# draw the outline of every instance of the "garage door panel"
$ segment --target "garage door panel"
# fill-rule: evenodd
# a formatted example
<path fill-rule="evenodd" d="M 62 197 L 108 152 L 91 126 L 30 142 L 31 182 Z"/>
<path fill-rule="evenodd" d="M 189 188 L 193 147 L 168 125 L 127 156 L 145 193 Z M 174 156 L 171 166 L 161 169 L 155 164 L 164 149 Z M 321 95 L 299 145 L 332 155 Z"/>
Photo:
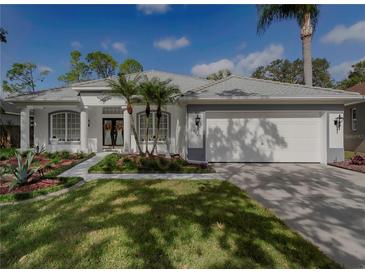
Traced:
<path fill-rule="evenodd" d="M 320 121 L 318 113 L 276 113 L 272 112 L 263 114 L 245 113 L 240 112 L 236 113 L 211 113 L 207 114 L 207 141 L 207 160 L 213 162 L 319 162 L 320 154 L 320 130 L 319 132 Z"/>

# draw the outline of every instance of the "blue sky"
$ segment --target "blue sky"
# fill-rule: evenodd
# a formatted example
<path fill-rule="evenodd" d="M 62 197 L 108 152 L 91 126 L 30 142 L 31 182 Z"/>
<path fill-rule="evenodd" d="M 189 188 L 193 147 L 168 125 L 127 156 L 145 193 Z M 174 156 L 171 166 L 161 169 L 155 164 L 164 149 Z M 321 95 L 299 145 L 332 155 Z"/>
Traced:
<path fill-rule="evenodd" d="M 277 58 L 286 58 L 290 59 L 301 58 L 301 44 L 298 24 L 294 21 L 287 21 L 273 24 L 264 35 L 257 36 L 256 31 L 256 5 L 161 5 L 157 6 L 115 5 L 1 5 L 1 24 L 8 32 L 8 43 L 1 45 L 1 76 L 3 80 L 12 63 L 30 61 L 42 68 L 50 68 L 51 72 L 43 83 L 39 84 L 37 88 L 45 88 L 63 85 L 56 78 L 69 69 L 69 54 L 71 50 L 78 49 L 85 55 L 91 51 L 100 50 L 110 53 L 119 62 L 130 57 L 139 60 L 146 69 L 154 69 L 201 76 L 222 68 L 228 68 L 239 74 L 249 75 L 257 65 L 264 65 Z M 338 80 L 344 78 L 352 63 L 365 59 L 365 5 L 320 5 L 321 11 L 318 28 L 314 36 L 312 53 L 314 57 L 324 57 L 330 60 L 333 77 Z"/>

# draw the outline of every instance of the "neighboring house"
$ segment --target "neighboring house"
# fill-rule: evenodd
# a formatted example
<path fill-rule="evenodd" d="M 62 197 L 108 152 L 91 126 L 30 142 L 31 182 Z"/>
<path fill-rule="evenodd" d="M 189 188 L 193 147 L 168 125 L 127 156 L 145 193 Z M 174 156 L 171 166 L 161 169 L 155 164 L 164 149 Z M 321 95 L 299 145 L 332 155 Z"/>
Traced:
<path fill-rule="evenodd" d="M 0 147 L 10 146 L 13 147 L 20 147 L 20 110 L 15 106 L 6 102 L 2 99 L 0 99 Z"/>
<path fill-rule="evenodd" d="M 345 150 L 360 152 L 365 152 L 365 99 L 364 101 L 346 105 L 344 114 L 345 118 L 345 128 L 344 139 L 345 143 L 344 144 Z M 365 96 L 365 82 L 362 82 L 348 89 L 348 91 L 359 93 Z"/>
<path fill-rule="evenodd" d="M 220 81 L 210 81 L 193 77 L 151 70 L 143 73 L 149 78 L 157 77 L 163 80 L 171 79 L 173 84 L 178 86 L 183 94 L 176 103 L 165 107 L 161 125 L 161 137 L 158 144 L 158 153 L 178 154 L 191 161 L 206 162 L 320 162 L 324 163 L 343 160 L 344 155 L 343 140 L 343 121 L 344 105 L 363 99 L 362 95 L 350 92 L 282 83 L 236 76 L 230 76 Z M 116 146 L 126 152 L 137 152 L 135 142 L 131 128 L 131 119 L 126 110 L 126 104 L 122 97 L 107 95 L 109 88 L 105 79 L 76 83 L 70 87 L 46 90 L 35 94 L 28 94 L 7 98 L 11 102 L 22 108 L 21 115 L 21 149 L 29 148 L 29 113 L 31 109 L 34 113 L 34 136 L 35 144 L 45 144 L 50 151 L 62 150 L 79 151 L 103 151 L 111 146 L 110 128 L 116 128 L 119 134 L 116 141 Z M 140 140 L 143 141 L 145 126 L 143 104 L 134 108 L 134 116 Z M 155 114 L 153 111 L 150 128 L 151 136 L 151 143 L 156 132 L 155 123 Z"/>

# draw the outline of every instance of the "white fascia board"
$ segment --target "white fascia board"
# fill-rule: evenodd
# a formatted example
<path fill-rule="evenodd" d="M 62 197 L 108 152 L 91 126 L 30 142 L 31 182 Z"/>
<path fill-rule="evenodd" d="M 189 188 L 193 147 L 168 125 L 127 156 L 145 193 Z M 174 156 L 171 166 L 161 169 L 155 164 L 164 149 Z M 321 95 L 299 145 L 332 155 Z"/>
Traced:
<path fill-rule="evenodd" d="M 98 91 L 107 90 L 111 90 L 111 87 L 72 87 L 73 90 L 84 91 Z"/>
<path fill-rule="evenodd" d="M 215 97 L 217 98 L 207 97 L 206 98 L 200 97 L 183 97 L 178 101 L 185 102 L 192 102 L 198 104 L 204 102 L 212 102 L 216 103 L 227 102 L 233 103 L 252 102 L 256 101 L 257 102 L 266 102 L 281 101 L 285 101 L 290 102 L 295 101 L 322 102 L 320 103 L 331 101 L 345 104 L 347 102 L 360 102 L 363 100 L 363 96 L 335 97 L 337 96 L 331 97 L 276 97 L 272 97 L 268 96 L 266 97 L 249 97 L 251 98 L 243 97 L 221 98 Z"/>

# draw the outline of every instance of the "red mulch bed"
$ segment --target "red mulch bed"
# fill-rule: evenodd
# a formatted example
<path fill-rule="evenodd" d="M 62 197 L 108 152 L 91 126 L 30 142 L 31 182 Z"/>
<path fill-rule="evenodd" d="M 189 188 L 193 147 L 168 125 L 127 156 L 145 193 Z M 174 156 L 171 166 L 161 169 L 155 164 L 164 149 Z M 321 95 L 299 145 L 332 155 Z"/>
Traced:
<path fill-rule="evenodd" d="M 39 172 L 35 172 L 29 180 L 27 184 L 20 187 L 16 187 L 10 192 L 8 192 L 11 183 L 14 177 L 12 174 L 7 174 L 0 178 L 0 195 L 2 194 L 13 193 L 28 192 L 40 189 L 45 188 L 58 184 L 60 181 L 57 179 L 41 179 Z M 56 164 L 51 164 L 51 168 L 43 168 L 44 174 L 54 169 L 73 164 L 75 161 L 79 160 L 75 158 L 76 159 L 65 159 Z M 47 165 L 50 161 L 49 159 L 41 155 L 34 157 L 34 160 L 39 160 L 39 165 L 43 167 Z M 6 160 L 0 161 L 0 165 L 17 166 L 17 159 L 14 157 Z"/>
<path fill-rule="evenodd" d="M 36 190 L 53 186 L 59 183 L 61 181 L 58 179 L 42 179 L 38 181 L 33 183 L 29 183 L 20 187 L 17 187 L 13 189 L 9 193 L 8 188 L 9 190 L 9 184 L 7 183 L 1 183 L 0 186 L 0 194 L 17 193 L 21 193 L 30 192 Z"/>
<path fill-rule="evenodd" d="M 349 161 L 345 161 L 341 162 L 336 162 L 329 164 L 332 166 L 338 167 L 342 168 L 359 172 L 364 173 L 365 173 L 365 165 L 359 165 L 351 164 L 351 162 Z"/>

